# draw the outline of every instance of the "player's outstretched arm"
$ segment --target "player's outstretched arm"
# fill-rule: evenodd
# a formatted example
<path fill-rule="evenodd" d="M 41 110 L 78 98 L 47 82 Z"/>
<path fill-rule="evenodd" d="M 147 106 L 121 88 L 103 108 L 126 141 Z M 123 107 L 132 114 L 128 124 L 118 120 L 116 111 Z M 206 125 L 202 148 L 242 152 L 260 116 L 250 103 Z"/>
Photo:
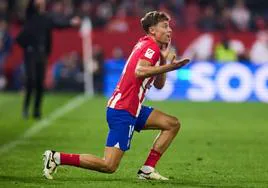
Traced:
<path fill-rule="evenodd" d="M 165 73 L 175 70 L 176 70 L 187 64 L 191 60 L 187 59 L 177 60 L 173 59 L 170 64 L 166 64 L 159 66 L 151 66 L 151 63 L 145 60 L 141 59 L 138 62 L 138 63 L 135 70 L 135 76 L 138 78 L 146 78 L 159 75 Z"/>
<path fill-rule="evenodd" d="M 81 19 L 77 16 L 74 17 L 70 19 L 63 17 L 55 18 L 51 18 L 52 29 L 53 28 L 62 29 L 72 27 L 79 27 L 81 24 Z"/>

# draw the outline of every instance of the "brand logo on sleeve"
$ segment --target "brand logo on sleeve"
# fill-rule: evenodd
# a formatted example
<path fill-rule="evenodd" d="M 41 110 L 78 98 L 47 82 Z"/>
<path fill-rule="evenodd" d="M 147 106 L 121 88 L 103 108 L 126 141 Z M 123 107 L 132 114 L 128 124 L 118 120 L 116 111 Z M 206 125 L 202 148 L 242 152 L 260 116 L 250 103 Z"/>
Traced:
<path fill-rule="evenodd" d="M 145 54 L 145 58 L 146 57 L 150 59 L 152 58 L 155 52 L 155 51 L 149 48 L 148 48 Z"/>

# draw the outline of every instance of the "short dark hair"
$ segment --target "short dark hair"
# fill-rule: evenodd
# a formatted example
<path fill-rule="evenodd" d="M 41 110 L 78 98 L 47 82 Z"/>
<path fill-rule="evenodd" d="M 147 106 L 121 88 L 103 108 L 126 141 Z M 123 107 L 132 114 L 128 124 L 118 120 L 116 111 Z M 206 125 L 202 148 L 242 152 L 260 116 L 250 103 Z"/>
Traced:
<path fill-rule="evenodd" d="M 141 24 L 143 28 L 146 33 L 149 33 L 149 29 L 150 27 L 158 24 L 159 22 L 164 21 L 168 21 L 170 20 L 170 16 L 167 14 L 163 12 L 155 11 L 151 11 L 147 13 L 146 14 L 141 20 Z"/>

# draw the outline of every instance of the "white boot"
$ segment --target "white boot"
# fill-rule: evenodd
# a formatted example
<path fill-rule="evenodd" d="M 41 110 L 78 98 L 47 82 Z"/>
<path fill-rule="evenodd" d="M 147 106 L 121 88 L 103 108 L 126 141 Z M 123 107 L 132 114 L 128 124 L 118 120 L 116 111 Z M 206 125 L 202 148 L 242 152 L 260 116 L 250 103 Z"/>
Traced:
<path fill-rule="evenodd" d="M 147 166 L 143 166 L 138 172 L 137 174 L 139 179 L 148 180 L 169 180 L 169 179 L 159 174 L 153 167 Z"/>
<path fill-rule="evenodd" d="M 53 178 L 52 174 L 56 171 L 57 165 L 54 159 L 54 157 L 55 151 L 47 150 L 46 150 L 43 155 L 44 167 L 43 172 L 43 176 L 44 176 L 48 179 L 53 179 Z"/>

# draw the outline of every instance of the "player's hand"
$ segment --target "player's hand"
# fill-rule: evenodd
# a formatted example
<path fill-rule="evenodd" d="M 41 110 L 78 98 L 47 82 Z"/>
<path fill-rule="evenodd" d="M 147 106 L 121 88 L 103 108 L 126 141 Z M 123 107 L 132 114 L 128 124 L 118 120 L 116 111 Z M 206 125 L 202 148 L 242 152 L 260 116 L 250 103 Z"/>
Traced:
<path fill-rule="evenodd" d="M 175 69 L 179 69 L 184 66 L 190 62 L 190 59 L 186 58 L 185 59 L 177 60 L 174 58 L 173 59 L 171 62 L 172 65 L 175 66 Z"/>
<path fill-rule="evenodd" d="M 162 60 L 166 60 L 169 54 L 171 49 L 170 45 L 170 41 L 168 44 L 162 45 L 161 50 L 160 48 L 161 58 Z"/>
<path fill-rule="evenodd" d="M 166 61 L 170 61 L 174 59 L 175 57 L 176 59 L 176 53 L 174 48 L 171 48 L 171 47 L 170 43 L 163 45 L 160 51 L 161 53 L 160 57 L 161 61 L 160 60 L 161 64 L 160 62 L 161 65 L 166 64 Z"/>
<path fill-rule="evenodd" d="M 80 17 L 76 16 L 74 17 L 70 20 L 71 24 L 71 26 L 75 27 L 79 27 L 81 25 L 81 21 Z"/>

